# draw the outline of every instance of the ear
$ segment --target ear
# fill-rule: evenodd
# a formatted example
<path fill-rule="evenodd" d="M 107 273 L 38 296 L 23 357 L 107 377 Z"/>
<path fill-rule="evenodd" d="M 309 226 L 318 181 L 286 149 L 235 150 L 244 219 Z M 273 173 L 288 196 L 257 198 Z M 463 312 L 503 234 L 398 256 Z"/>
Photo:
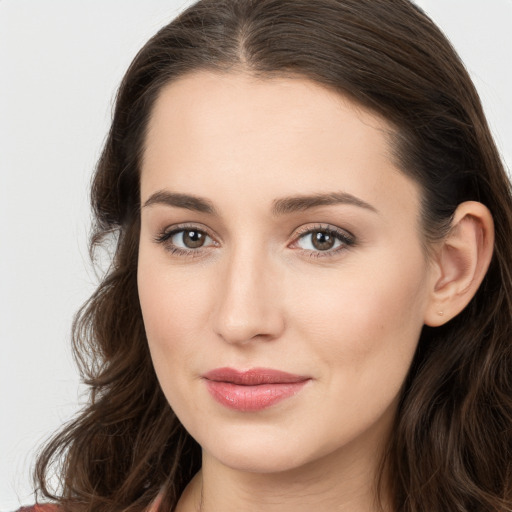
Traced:
<path fill-rule="evenodd" d="M 434 327 L 442 325 L 457 315 L 465 308 L 477 291 L 488 269 L 493 254 L 494 238 L 494 225 L 491 213 L 486 206 L 478 202 L 469 201 L 460 204 L 456 210 L 452 221 L 450 231 L 435 249 L 433 260 L 431 292 L 424 318 L 425 324 Z"/>

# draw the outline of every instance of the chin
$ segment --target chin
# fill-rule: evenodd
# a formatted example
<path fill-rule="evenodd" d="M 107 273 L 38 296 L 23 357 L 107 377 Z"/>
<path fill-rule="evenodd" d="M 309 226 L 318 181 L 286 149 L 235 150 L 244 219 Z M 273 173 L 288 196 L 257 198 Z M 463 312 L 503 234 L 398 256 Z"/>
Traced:
<path fill-rule="evenodd" d="M 223 451 L 217 449 L 212 453 L 205 453 L 206 456 L 213 457 L 224 466 L 236 471 L 261 474 L 282 473 L 288 472 L 298 468 L 304 465 L 306 461 L 297 457 L 297 453 L 289 453 L 283 450 L 278 450 L 264 451 L 260 449 L 250 450 L 246 449 Z"/>
<path fill-rule="evenodd" d="M 319 437 L 307 432 L 294 432 L 291 428 L 283 429 L 272 426 L 239 425 L 238 427 L 228 429 L 228 431 L 214 433 L 210 431 L 207 439 L 197 439 L 203 450 L 203 457 L 215 459 L 218 463 L 237 471 L 265 474 L 274 473 L 284 473 L 292 471 L 324 458 L 339 447 L 322 444 Z"/>
<path fill-rule="evenodd" d="M 202 448 L 203 452 L 203 459 L 211 459 L 234 470 L 256 473 L 269 473 L 287 471 L 304 463 L 304 452 L 301 448 L 300 439 L 288 430 L 284 431 L 274 425 L 238 424 L 233 424 L 226 428 L 216 428 L 211 422 L 207 430 L 201 428 L 196 430 L 192 427 L 189 431 Z"/>

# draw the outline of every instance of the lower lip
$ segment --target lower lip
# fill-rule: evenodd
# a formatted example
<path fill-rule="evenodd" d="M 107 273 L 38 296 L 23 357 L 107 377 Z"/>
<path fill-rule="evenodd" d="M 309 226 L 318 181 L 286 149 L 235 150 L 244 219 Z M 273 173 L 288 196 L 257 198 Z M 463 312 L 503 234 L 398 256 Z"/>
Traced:
<path fill-rule="evenodd" d="M 206 384 L 209 392 L 216 401 L 228 408 L 245 412 L 259 411 L 270 407 L 298 393 L 306 384 L 307 380 L 289 383 L 269 383 L 258 385 L 241 385 L 225 382 L 213 381 L 206 379 Z"/>

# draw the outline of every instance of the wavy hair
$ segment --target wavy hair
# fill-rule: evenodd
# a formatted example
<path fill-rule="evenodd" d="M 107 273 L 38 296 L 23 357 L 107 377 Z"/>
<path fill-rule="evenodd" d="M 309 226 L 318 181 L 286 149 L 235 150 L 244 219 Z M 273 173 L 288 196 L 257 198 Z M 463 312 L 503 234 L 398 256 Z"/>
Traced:
<path fill-rule="evenodd" d="M 403 386 L 396 419 L 383 467 L 388 468 L 395 512 L 456 511 L 512 511 L 512 202 L 510 184 L 494 143 L 476 91 L 464 67 L 448 40 L 426 15 L 409 0 L 201 0 L 159 31 L 140 51 L 129 68 L 118 91 L 110 132 L 94 175 L 91 198 L 96 222 L 90 250 L 113 238 L 116 244 L 111 266 L 96 291 L 76 316 L 73 333 L 74 351 L 83 378 L 90 392 L 88 403 L 41 451 L 34 474 L 40 495 L 58 502 L 65 512 L 142 512 L 161 493 L 163 510 L 173 510 L 183 489 L 201 465 L 201 449 L 179 422 L 162 393 L 151 363 L 138 297 L 136 279 L 139 230 L 139 173 L 147 123 L 157 96 L 164 85 L 196 70 L 241 71 L 265 78 L 278 75 L 305 77 L 334 90 L 387 119 L 395 129 L 391 142 L 399 168 L 419 184 L 422 191 L 422 222 L 427 244 L 444 236 L 457 205 L 466 200 L 480 201 L 492 211 L 496 230 L 494 255 L 484 281 L 466 309 L 442 327 L 423 329 L 409 374 Z M 53 473 L 60 480 L 56 490 L 48 484 Z"/>

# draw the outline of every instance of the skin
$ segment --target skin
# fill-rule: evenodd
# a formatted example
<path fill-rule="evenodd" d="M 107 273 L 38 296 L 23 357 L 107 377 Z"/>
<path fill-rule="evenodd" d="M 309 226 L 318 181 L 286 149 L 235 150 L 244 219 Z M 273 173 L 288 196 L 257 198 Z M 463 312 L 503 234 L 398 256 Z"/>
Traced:
<path fill-rule="evenodd" d="M 433 292 L 443 272 L 426 257 L 422 243 L 418 186 L 396 167 L 389 148 L 389 123 L 345 98 L 305 79 L 277 78 L 261 80 L 244 73 L 218 74 L 198 71 L 164 87 L 157 101 L 149 124 L 141 175 L 141 227 L 138 276 L 139 295 L 151 354 L 162 389 L 178 417 L 203 449 L 203 467 L 181 498 L 177 511 L 364 511 L 377 510 L 374 481 L 395 414 L 398 394 L 409 368 L 423 324 L 433 316 Z M 229 409 L 213 400 L 205 387 L 204 373 L 217 367 L 278 369 L 310 378 L 299 393 L 260 412 L 243 412 Z M 273 215 L 273 202 L 287 196 L 347 193 L 366 205 L 344 202 Z M 352 244 L 337 242 L 334 249 L 319 251 L 305 231 L 329 228 L 351 233 Z M 186 247 L 181 233 L 162 243 L 155 239 L 183 226 L 207 233 L 204 245 L 184 255 L 171 252 L 176 247 Z M 164 203 L 161 191 L 197 196 L 212 202 L 216 215 Z M 385 491 L 382 506 L 387 510 Z"/>

